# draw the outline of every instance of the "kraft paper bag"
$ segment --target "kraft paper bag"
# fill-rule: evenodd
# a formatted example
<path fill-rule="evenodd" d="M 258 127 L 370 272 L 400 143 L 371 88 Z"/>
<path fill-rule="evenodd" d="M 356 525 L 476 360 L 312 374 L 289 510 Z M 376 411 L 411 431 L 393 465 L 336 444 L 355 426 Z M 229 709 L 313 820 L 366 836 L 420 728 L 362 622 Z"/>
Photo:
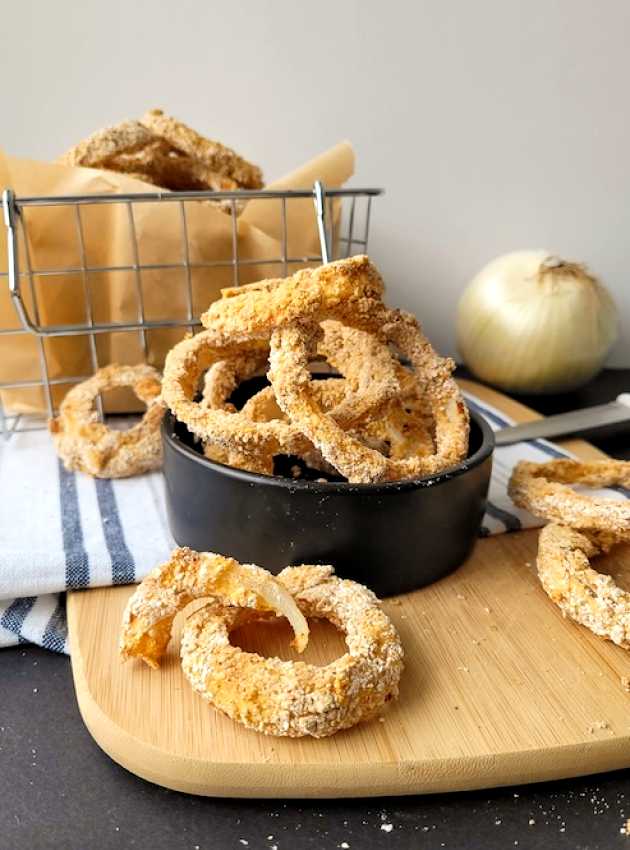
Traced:
<path fill-rule="evenodd" d="M 285 226 L 280 199 L 251 199 L 237 218 L 209 201 L 118 203 L 25 207 L 18 227 L 19 241 L 20 290 L 32 323 L 46 328 L 85 323 L 102 324 L 179 321 L 183 327 L 101 333 L 92 340 L 86 335 L 39 338 L 31 333 L 2 333 L 22 330 L 8 291 L 6 274 L 0 277 L 0 383 L 38 381 L 43 367 L 52 381 L 51 402 L 56 407 L 71 385 L 62 378 L 88 376 L 98 367 L 112 362 L 129 363 L 148 362 L 161 369 L 166 353 L 186 332 L 185 323 L 195 319 L 220 295 L 221 288 L 285 274 L 281 260 L 289 260 L 288 273 L 305 264 L 305 259 L 320 253 L 313 199 L 286 200 L 287 257 L 282 256 L 282 239 Z M 4 156 L 0 151 L 0 188 L 11 188 L 18 198 L 145 192 L 155 193 L 156 187 L 125 175 L 96 169 L 71 167 Z M 314 180 L 320 180 L 328 187 L 341 187 L 354 172 L 354 154 L 349 142 L 340 143 L 271 185 L 266 189 L 311 189 Z M 46 393 L 40 386 L 0 390 L 5 410 L 14 413 L 45 413 L 48 408 Z M 122 410 L 134 407 L 127 394 L 106 400 L 108 409 Z M 4 232 L 0 237 L 0 273 L 7 270 L 7 246 Z M 241 265 L 236 269 L 232 259 L 236 250 Z M 338 217 L 338 205 L 332 204 L 332 215 Z"/>

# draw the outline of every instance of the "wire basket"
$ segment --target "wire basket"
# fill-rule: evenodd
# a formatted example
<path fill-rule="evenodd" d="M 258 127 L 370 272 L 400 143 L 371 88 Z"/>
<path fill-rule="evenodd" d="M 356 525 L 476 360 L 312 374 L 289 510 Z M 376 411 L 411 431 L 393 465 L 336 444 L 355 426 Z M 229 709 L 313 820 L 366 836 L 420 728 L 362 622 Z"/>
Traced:
<path fill-rule="evenodd" d="M 9 358 L 17 340 L 31 339 L 32 355 L 24 360 L 24 371 L 6 380 L 0 370 L 0 434 L 7 438 L 15 432 L 43 428 L 47 417 L 53 416 L 64 393 L 72 385 L 88 378 L 110 358 L 103 351 L 102 340 L 132 333 L 138 344 L 138 360 L 151 360 L 149 340 L 151 333 L 171 329 L 175 335 L 195 331 L 199 324 L 193 291 L 193 277 L 202 270 L 206 276 L 219 275 L 235 287 L 249 280 L 260 266 L 269 272 L 261 276 L 286 276 L 297 268 L 316 265 L 358 253 L 367 253 L 372 199 L 383 192 L 379 189 L 327 189 L 317 181 L 312 190 L 208 192 L 182 192 L 18 198 L 10 191 L 3 192 L 2 201 L 7 241 L 7 272 L 0 272 L 0 287 L 7 285 L 16 320 L 6 327 L 0 321 L 0 367 Z M 40 268 L 32 261 L 29 228 L 33 228 L 33 214 L 60 209 L 71 218 L 76 237 L 77 261 L 52 268 Z M 129 259 L 104 265 L 91 261 L 87 247 L 85 220 L 87 211 L 101 205 L 116 205 L 126 223 Z M 205 262 L 191 255 L 189 227 L 190 205 L 218 203 L 231 220 L 226 258 Z M 240 247 L 238 216 L 244 202 L 255 199 L 274 205 L 279 227 L 280 256 L 243 256 Z M 180 257 L 143 263 L 141 253 L 143 235 L 139 235 L 136 220 L 138 207 L 147 204 L 169 205 L 176 217 Z M 135 318 L 118 321 L 100 321 L 94 279 L 125 272 L 135 305 Z M 312 198 L 319 245 L 316 253 L 293 257 L 288 224 L 292 204 L 303 203 Z M 173 273 L 179 276 L 170 294 L 184 304 L 183 315 L 166 318 L 150 317 L 145 308 L 146 279 Z M 80 295 L 71 305 L 72 321 L 51 322 L 41 309 L 43 296 L 53 296 L 57 281 L 76 281 Z M 51 346 L 60 346 L 79 337 L 86 347 L 85 366 L 78 374 L 51 364 Z M 42 398 L 38 415 L 12 409 L 11 394 L 32 392 Z"/>

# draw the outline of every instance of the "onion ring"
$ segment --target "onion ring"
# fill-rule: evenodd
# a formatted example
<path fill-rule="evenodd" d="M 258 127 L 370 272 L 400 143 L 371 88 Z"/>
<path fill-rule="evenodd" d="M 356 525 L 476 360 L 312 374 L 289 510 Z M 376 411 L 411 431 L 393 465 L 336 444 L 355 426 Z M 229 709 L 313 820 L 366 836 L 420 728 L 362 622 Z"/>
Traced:
<path fill-rule="evenodd" d="M 123 617 L 123 623 L 119 649 L 123 660 L 133 657 L 140 658 L 153 668 L 157 668 L 170 640 L 173 621 L 177 613 L 196 598 L 214 597 L 222 603 L 263 611 L 273 611 L 289 620 L 295 635 L 294 644 L 300 653 L 308 643 L 308 624 L 286 588 L 273 576 L 265 570 L 255 565 L 241 565 L 236 560 L 212 553 L 199 553 L 187 548 L 177 548 L 172 554 L 169 560 L 156 568 L 144 578 L 128 601 Z"/>
<path fill-rule="evenodd" d="M 336 319 L 353 326 L 373 330 L 375 326 L 372 316 L 381 301 L 384 285 L 379 273 L 366 255 L 360 255 L 330 263 L 314 269 L 304 269 L 285 279 L 271 279 L 222 291 L 222 299 L 215 301 L 201 318 L 202 324 L 227 342 L 248 342 L 255 338 L 268 340 L 273 330 L 282 325 L 296 321 Z"/>
<path fill-rule="evenodd" d="M 182 341 L 169 352 L 166 359 L 162 389 L 164 399 L 177 418 L 205 445 L 204 452 L 210 459 L 272 475 L 274 455 L 285 454 L 300 455 L 313 449 L 310 442 L 293 423 L 282 420 L 252 421 L 243 411 L 237 412 L 227 405 L 226 394 L 234 389 L 241 374 L 256 367 L 260 341 L 250 340 L 251 350 L 242 345 L 234 349 L 222 344 L 215 332 L 209 330 Z M 348 369 L 350 385 L 358 391 L 346 396 L 332 413 L 345 424 L 353 423 L 393 397 L 399 390 L 396 364 L 386 346 L 363 331 L 343 327 L 336 323 L 327 323 L 321 349 L 336 364 Z M 216 371 L 211 371 L 205 390 L 205 401 L 201 404 L 194 400 L 202 373 L 211 368 Z"/>
<path fill-rule="evenodd" d="M 508 492 L 515 504 L 549 521 L 579 529 L 611 532 L 619 536 L 628 536 L 630 532 L 630 502 L 590 496 L 576 492 L 568 485 L 577 483 L 589 486 L 630 486 L 630 462 L 609 459 L 588 462 L 571 459 L 558 459 L 544 463 L 522 461 L 514 468 L 508 487 Z"/>
<path fill-rule="evenodd" d="M 73 387 L 66 395 L 61 403 L 58 417 L 49 421 L 49 427 L 57 452 L 68 470 L 78 470 L 99 478 L 120 478 L 142 473 L 161 467 L 162 454 L 159 428 L 165 408 L 160 396 L 161 386 L 159 373 L 148 365 L 122 366 L 113 364 L 99 370 L 89 379 Z M 140 400 L 146 403 L 147 409 L 139 423 L 125 431 L 112 430 L 98 420 L 95 402 L 98 395 L 108 389 L 130 386 Z"/>
<path fill-rule="evenodd" d="M 623 648 L 630 649 L 630 593 L 619 587 L 611 576 L 600 573 L 591 567 L 589 559 L 608 550 L 614 541 L 612 537 L 604 538 L 553 523 L 544 527 L 540 532 L 537 562 L 537 567 L 542 586 L 553 602 L 557 604 L 564 615 L 586 627 L 596 634 L 605 637 Z"/>
<path fill-rule="evenodd" d="M 466 455 L 468 447 L 469 414 L 458 387 L 451 375 L 454 364 L 452 360 L 439 357 L 423 334 L 416 319 L 408 313 L 382 308 L 381 313 L 381 332 L 384 339 L 393 343 L 412 364 L 419 395 L 425 397 L 435 424 L 435 453 L 424 457 L 388 458 L 361 443 L 356 437 L 343 431 L 318 403 L 308 371 L 308 352 L 312 345 L 312 336 L 317 333 L 316 326 L 297 323 L 282 326 L 273 332 L 271 340 L 269 377 L 279 405 L 290 418 L 319 450 L 324 458 L 352 483 L 366 483 L 419 477 L 436 473 L 461 461 Z"/>
<path fill-rule="evenodd" d="M 332 367 L 343 372 L 345 380 L 333 379 L 317 383 L 325 408 L 342 427 L 355 427 L 369 416 L 375 416 L 398 391 L 400 368 L 385 344 L 368 332 L 346 326 L 337 321 L 328 320 L 321 323 L 323 334 L 317 345 L 317 355 L 326 359 Z M 215 363 L 206 373 L 203 403 L 210 408 L 235 412 L 235 408 L 227 400 L 241 381 L 255 374 L 267 360 L 266 356 L 246 353 Z M 274 467 L 273 455 L 269 453 L 252 453 L 223 446 L 207 441 L 204 445 L 204 455 L 213 461 L 254 472 L 271 475 Z M 268 392 L 262 391 L 246 403 L 241 411 L 244 417 L 257 422 L 267 422 L 277 419 L 288 420 L 278 408 L 271 387 Z M 305 446 L 299 454 L 313 468 L 335 473 L 318 452 L 305 438 Z"/>
<path fill-rule="evenodd" d="M 298 454 L 305 443 L 303 435 L 292 424 L 278 421 L 263 423 L 253 423 L 240 413 L 218 408 L 211 408 L 195 400 L 199 383 L 203 374 L 216 362 L 257 350 L 259 344 L 254 340 L 248 350 L 238 345 L 223 344 L 213 331 L 204 331 L 177 344 L 166 357 L 162 387 L 163 398 L 177 419 L 184 424 L 195 437 L 205 443 L 209 442 L 225 450 L 257 458 L 262 468 L 270 462 L 274 454 Z"/>
<path fill-rule="evenodd" d="M 325 359 L 331 367 L 343 374 L 346 383 L 335 388 L 335 402 L 327 396 L 329 408 L 336 421 L 344 428 L 353 426 L 364 418 L 378 413 L 382 407 L 399 393 L 399 368 L 388 347 L 371 333 L 344 325 L 339 321 L 329 320 L 322 322 L 323 334 L 316 345 L 317 356 Z M 206 374 L 203 394 L 204 404 L 213 409 L 222 409 L 234 412 L 235 408 L 227 400 L 242 381 L 251 377 L 267 363 L 268 353 L 267 348 L 264 354 L 246 353 L 213 364 Z M 278 416 L 259 417 L 249 416 L 257 421 L 269 421 Z"/>
<path fill-rule="evenodd" d="M 432 416 L 425 408 L 424 400 L 415 395 L 415 380 L 412 388 L 404 389 L 400 398 L 393 399 L 381 413 L 373 418 L 367 418 L 357 426 L 349 429 L 351 434 L 366 445 L 376 449 L 388 457 L 398 459 L 429 455 L 435 451 Z M 272 386 L 267 386 L 247 400 L 241 411 L 255 422 L 287 417 L 278 406 Z M 324 411 L 331 413 L 346 395 L 345 378 L 329 378 L 313 382 L 313 389 Z M 303 459 L 315 469 L 327 468 L 334 473 L 333 468 L 322 459 L 320 453 L 313 447 L 309 454 L 302 453 Z M 401 366 L 401 385 L 405 382 L 409 388 L 409 372 Z"/>
<path fill-rule="evenodd" d="M 256 613 L 239 609 L 210 606 L 198 610 L 185 622 L 181 645 L 182 668 L 193 689 L 222 712 L 248 728 L 270 735 L 297 737 L 326 737 L 377 715 L 386 703 L 398 695 L 398 685 L 403 665 L 403 652 L 397 632 L 372 592 L 357 583 L 332 576 L 330 567 L 295 567 L 282 571 L 277 578 L 291 591 L 303 615 L 328 619 L 346 633 L 347 653 L 324 667 L 258 656 L 230 645 L 229 632 L 256 617 Z"/>

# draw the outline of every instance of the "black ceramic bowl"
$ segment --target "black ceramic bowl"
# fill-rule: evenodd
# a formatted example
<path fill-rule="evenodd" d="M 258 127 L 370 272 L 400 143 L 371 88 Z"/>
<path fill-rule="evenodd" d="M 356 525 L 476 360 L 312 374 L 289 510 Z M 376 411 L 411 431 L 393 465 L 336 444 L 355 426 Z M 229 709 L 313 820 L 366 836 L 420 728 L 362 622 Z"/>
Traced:
<path fill-rule="evenodd" d="M 466 559 L 478 535 L 490 479 L 494 441 L 491 429 L 481 417 L 471 412 L 470 455 L 464 462 L 435 476 L 393 483 L 356 485 L 343 481 L 321 482 L 250 473 L 210 461 L 200 453 L 187 429 L 168 412 L 162 426 L 167 509 L 171 531 L 177 543 L 201 551 L 213 551 L 234 557 L 241 562 L 256 563 L 276 573 L 288 565 L 304 563 L 332 563 L 338 575 L 355 579 L 371 588 L 379 596 L 397 594 L 427 585 L 451 572 Z"/>

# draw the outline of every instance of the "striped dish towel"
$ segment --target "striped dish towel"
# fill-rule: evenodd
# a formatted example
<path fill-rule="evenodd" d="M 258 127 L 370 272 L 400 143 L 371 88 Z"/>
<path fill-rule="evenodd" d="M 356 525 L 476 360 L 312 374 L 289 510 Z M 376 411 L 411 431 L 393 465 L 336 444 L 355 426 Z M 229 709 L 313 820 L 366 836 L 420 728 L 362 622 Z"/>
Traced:
<path fill-rule="evenodd" d="M 166 557 L 175 545 L 167 526 L 162 473 L 158 472 L 121 480 L 102 480 L 66 471 L 56 455 L 47 431 L 25 431 L 12 434 L 8 440 L 0 440 L 0 578 L 0 647 L 32 642 L 54 651 L 67 652 L 67 632 L 63 590 L 137 582 Z M 513 466 L 520 459 L 539 461 L 568 454 L 544 439 L 496 449 L 487 510 L 481 530 L 483 536 L 537 525 L 541 522 L 512 504 L 505 489 Z M 513 423 L 498 410 L 474 397 L 468 396 L 468 404 L 484 416 L 494 430 Z"/>

